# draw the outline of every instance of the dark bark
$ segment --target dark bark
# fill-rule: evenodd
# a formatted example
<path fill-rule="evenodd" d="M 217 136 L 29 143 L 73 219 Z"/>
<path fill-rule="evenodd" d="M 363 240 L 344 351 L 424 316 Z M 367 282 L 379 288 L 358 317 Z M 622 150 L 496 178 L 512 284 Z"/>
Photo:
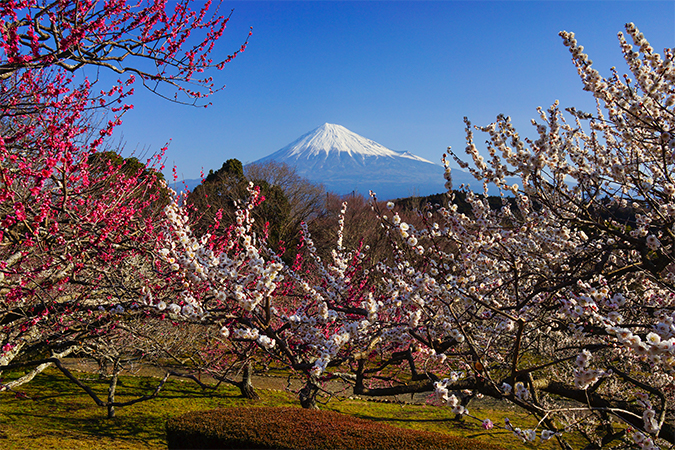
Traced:
<path fill-rule="evenodd" d="M 372 388 L 372 389 L 364 387 L 363 382 L 359 383 L 358 380 L 354 388 L 354 394 L 359 395 L 374 396 L 372 397 L 383 396 L 390 396 L 402 394 L 410 394 L 426 392 L 430 392 L 434 390 L 433 382 L 429 380 L 425 380 L 423 381 L 414 381 L 404 384 L 396 386 L 381 388 Z"/>
<path fill-rule="evenodd" d="M 314 409 L 318 410 L 319 408 L 317 404 L 316 398 L 319 392 L 319 388 L 316 384 L 315 380 L 309 377 L 304 387 L 300 390 L 299 394 L 299 398 L 302 408 L 307 409 Z"/>
<path fill-rule="evenodd" d="M 544 392 L 577 401 L 596 409 L 611 409 L 613 414 L 638 429 L 643 428 L 642 410 L 627 401 L 611 401 L 597 394 L 578 389 L 568 386 L 556 381 L 542 380 L 537 380 L 535 387 Z M 666 419 L 658 435 L 658 437 L 667 441 L 672 444 L 675 444 L 675 423 Z M 625 410 L 628 413 L 622 413 L 616 409 Z"/>
<path fill-rule="evenodd" d="M 242 397 L 253 400 L 258 400 L 261 398 L 258 394 L 254 389 L 253 385 L 251 381 L 252 375 L 251 363 L 247 362 L 244 366 L 242 377 L 242 381 L 237 384 L 237 385 L 240 390 Z"/>

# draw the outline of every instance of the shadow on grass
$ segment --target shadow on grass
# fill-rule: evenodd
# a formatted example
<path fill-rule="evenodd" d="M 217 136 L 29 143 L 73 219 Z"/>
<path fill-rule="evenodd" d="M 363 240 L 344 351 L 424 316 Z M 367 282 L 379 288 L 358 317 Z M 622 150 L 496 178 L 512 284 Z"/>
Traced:
<path fill-rule="evenodd" d="M 411 418 L 391 417 L 373 416 L 365 414 L 353 414 L 354 416 L 372 421 L 389 422 L 412 423 L 450 423 L 460 425 L 465 423 L 454 419 L 448 418 Z"/>
<path fill-rule="evenodd" d="M 429 423 L 444 424 L 451 428 L 466 430 L 475 430 L 480 429 L 479 424 L 463 420 L 458 420 L 454 418 L 427 418 L 413 417 L 409 418 L 397 417 L 391 417 L 375 416 L 364 414 L 353 414 L 354 416 L 365 419 L 377 422 L 402 423 L 408 423 L 412 424 L 423 423 Z"/>
<path fill-rule="evenodd" d="M 476 438 L 486 438 L 490 439 L 495 437 L 496 436 L 508 436 L 512 435 L 512 432 L 506 430 L 502 430 L 492 431 L 492 430 L 489 432 L 485 431 L 483 432 L 474 434 L 466 435 L 467 438 L 475 439 Z"/>
<path fill-rule="evenodd" d="M 15 398 L 9 393 L 0 394 L 0 433 L 10 437 L 4 442 L 13 450 L 24 450 L 28 448 L 63 448 L 66 441 L 71 448 L 79 441 L 86 442 L 80 449 L 121 448 L 139 450 L 166 448 L 165 424 L 168 418 L 191 412 L 236 406 L 297 406 L 297 398 L 286 392 L 260 389 L 262 400 L 255 402 L 242 399 L 234 386 L 222 385 L 218 390 L 203 390 L 193 382 L 170 379 L 155 399 L 116 409 L 117 417 L 108 420 L 106 408 L 98 406 L 86 393 L 55 370 L 49 369 L 21 389 L 30 399 Z M 460 435 L 484 438 L 488 437 L 478 425 L 464 424 L 443 413 L 422 407 L 401 408 L 385 404 L 376 406 L 367 402 L 349 402 L 333 404 L 326 408 L 376 422 L 388 422 L 393 425 L 399 424 L 405 428 L 447 432 L 455 428 Z M 118 401 L 125 401 L 154 391 L 159 379 L 124 376 L 116 397 Z M 86 374 L 80 378 L 90 386 L 103 401 L 107 398 L 107 380 L 84 379 L 92 374 Z M 27 437 L 19 443 L 11 444 L 19 437 Z M 1 440 L 0 448 L 5 448 Z"/>
<path fill-rule="evenodd" d="M 193 410 L 211 409 L 239 402 L 238 391 L 222 385 L 219 390 L 203 390 L 196 385 L 192 386 L 186 382 L 169 380 L 156 398 L 116 409 L 117 417 L 107 419 L 107 408 L 98 406 L 88 394 L 59 373 L 48 369 L 28 384 L 15 389 L 25 395 L 14 396 L 10 393 L 0 394 L 0 414 L 3 424 L 3 436 L 12 431 L 39 441 L 42 437 L 56 439 L 63 437 L 103 440 L 115 440 L 134 441 L 138 448 L 156 448 L 165 444 L 164 424 L 169 417 Z M 134 377 L 123 377 L 116 398 L 119 403 L 153 393 L 160 380 Z M 107 398 L 108 380 L 82 379 L 104 402 Z M 19 376 L 7 376 L 7 380 L 18 378 Z"/>

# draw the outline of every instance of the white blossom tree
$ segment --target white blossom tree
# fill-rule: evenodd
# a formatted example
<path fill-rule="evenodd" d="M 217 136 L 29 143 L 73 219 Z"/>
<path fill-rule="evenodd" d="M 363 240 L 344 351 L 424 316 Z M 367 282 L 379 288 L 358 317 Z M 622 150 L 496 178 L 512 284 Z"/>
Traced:
<path fill-rule="evenodd" d="M 625 27 L 637 50 L 619 33 L 622 51 L 635 80 L 613 74 L 605 79 L 596 71 L 571 33 L 561 32 L 586 89 L 597 99 L 598 109 L 591 114 L 570 108 L 567 119 L 556 103 L 536 121 L 537 140 L 521 139 L 508 118 L 500 115 L 495 123 L 477 129 L 487 134 L 488 159 L 484 159 L 474 142 L 474 129 L 467 119 L 467 147 L 471 165 L 454 158 L 484 184 L 493 183 L 514 199 L 504 197 L 501 209 L 491 209 L 485 196 L 466 193 L 473 214 L 458 213 L 456 205 L 431 211 L 430 227 L 418 232 L 396 218 L 385 222 L 425 258 L 406 266 L 381 268 L 391 287 L 385 296 L 422 316 L 407 333 L 433 358 L 442 360 L 455 374 L 434 383 L 436 395 L 461 413 L 465 411 L 450 391 L 466 390 L 509 400 L 540 418 L 541 438 L 560 437 L 562 430 L 578 429 L 597 447 L 624 437 L 626 426 L 635 430 L 630 439 L 641 448 L 652 448 L 657 438 L 674 443 L 672 375 L 675 362 L 673 231 L 675 209 L 673 175 L 673 109 L 675 102 L 673 55 L 668 49 L 663 60 L 631 23 Z M 505 424 L 523 439 L 533 442 L 538 432 Z M 509 175 L 521 178 L 521 186 L 506 184 Z M 451 170 L 445 174 L 451 190 Z"/>
<path fill-rule="evenodd" d="M 585 87 L 597 100 L 596 112 L 562 111 L 557 102 L 534 121 L 536 139 L 522 139 L 505 115 L 486 127 L 475 127 L 466 119 L 468 163 L 450 154 L 485 185 L 484 195 L 464 192 L 472 213 L 460 213 L 452 189 L 451 169 L 445 164 L 450 203 L 447 207 L 428 205 L 416 227 L 402 219 L 391 202 L 387 212 L 372 204 L 393 250 L 389 259 L 368 265 L 367 249 L 343 249 L 341 232 L 331 262 L 317 257 L 307 232 L 304 239 L 312 269 L 285 266 L 276 255 L 247 249 L 256 239 L 247 234 L 245 210 L 236 232 L 245 250 L 235 262 L 214 253 L 208 237 L 193 244 L 199 266 L 185 249 L 186 258 L 176 255 L 176 270 L 185 270 L 188 277 L 213 280 L 212 294 L 239 309 L 230 309 L 234 336 L 256 342 L 265 350 L 307 374 L 309 389 L 331 375 L 353 380 L 356 394 L 385 395 L 427 391 L 457 414 L 470 416 L 469 399 L 485 395 L 515 404 L 540 420 L 535 428 L 523 429 L 510 422 L 501 425 L 525 441 L 557 439 L 562 448 L 570 448 L 565 433 L 576 430 L 589 440 L 589 449 L 622 443 L 649 450 L 661 442 L 675 444 L 673 373 L 675 366 L 675 267 L 673 260 L 675 226 L 675 70 L 671 49 L 659 56 L 632 23 L 618 40 L 632 76 L 601 77 L 571 33 L 560 32 Z M 496 184 L 502 193 L 502 206 L 493 209 L 487 199 L 487 184 Z M 487 134 L 487 158 L 481 155 L 473 137 L 476 130 Z M 283 299 L 278 281 L 282 272 L 291 286 L 285 284 Z M 479 418 L 487 430 L 495 426 L 488 416 Z M 519 177 L 520 184 L 511 185 L 505 180 Z"/>

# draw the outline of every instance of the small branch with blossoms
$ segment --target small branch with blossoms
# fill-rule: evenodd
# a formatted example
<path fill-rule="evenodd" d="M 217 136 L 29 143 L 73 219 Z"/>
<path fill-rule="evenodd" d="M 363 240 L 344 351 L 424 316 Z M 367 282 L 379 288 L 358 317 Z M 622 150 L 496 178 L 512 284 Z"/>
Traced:
<path fill-rule="evenodd" d="M 135 74 L 148 89 L 169 100 L 185 102 L 179 99 L 178 94 L 184 95 L 192 105 L 218 90 L 211 77 L 201 75 L 208 69 L 221 69 L 247 47 L 251 31 L 237 50 L 219 62 L 212 61 L 210 56 L 216 42 L 223 34 L 232 14 L 225 16 L 220 14 L 219 5 L 213 6 L 209 1 L 192 11 L 192 0 L 182 0 L 176 3 L 172 12 L 163 1 L 149 0 L 137 4 L 124 1 L 101 4 L 95 1 L 68 1 L 55 3 L 41 0 L 14 2 L 13 7 L 3 9 L 1 18 L 3 25 L 0 29 L 6 58 L 0 61 L 0 80 L 8 79 L 20 70 L 37 71 L 56 66 L 73 73 L 85 66 L 99 66 L 120 74 Z M 174 95 L 164 94 L 161 89 L 164 85 L 176 89 Z M 146 69 L 146 61 L 154 70 Z"/>

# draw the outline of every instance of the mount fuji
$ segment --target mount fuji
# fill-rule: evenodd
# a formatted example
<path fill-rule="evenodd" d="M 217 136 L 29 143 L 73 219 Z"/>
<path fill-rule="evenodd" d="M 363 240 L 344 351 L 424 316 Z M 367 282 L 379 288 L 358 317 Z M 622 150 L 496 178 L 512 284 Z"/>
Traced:
<path fill-rule="evenodd" d="M 327 190 L 343 195 L 355 192 L 368 196 L 369 190 L 374 191 L 380 200 L 435 194 L 445 191 L 442 166 L 408 152 L 399 152 L 391 150 L 378 143 L 357 134 L 340 125 L 326 123 L 304 135 L 280 150 L 254 162 L 263 163 L 271 160 L 285 163 L 295 168 L 298 174 L 312 181 L 323 184 Z M 459 185 L 456 181 L 459 170 L 453 169 L 453 184 Z M 469 178 L 472 175 L 461 173 Z"/>

